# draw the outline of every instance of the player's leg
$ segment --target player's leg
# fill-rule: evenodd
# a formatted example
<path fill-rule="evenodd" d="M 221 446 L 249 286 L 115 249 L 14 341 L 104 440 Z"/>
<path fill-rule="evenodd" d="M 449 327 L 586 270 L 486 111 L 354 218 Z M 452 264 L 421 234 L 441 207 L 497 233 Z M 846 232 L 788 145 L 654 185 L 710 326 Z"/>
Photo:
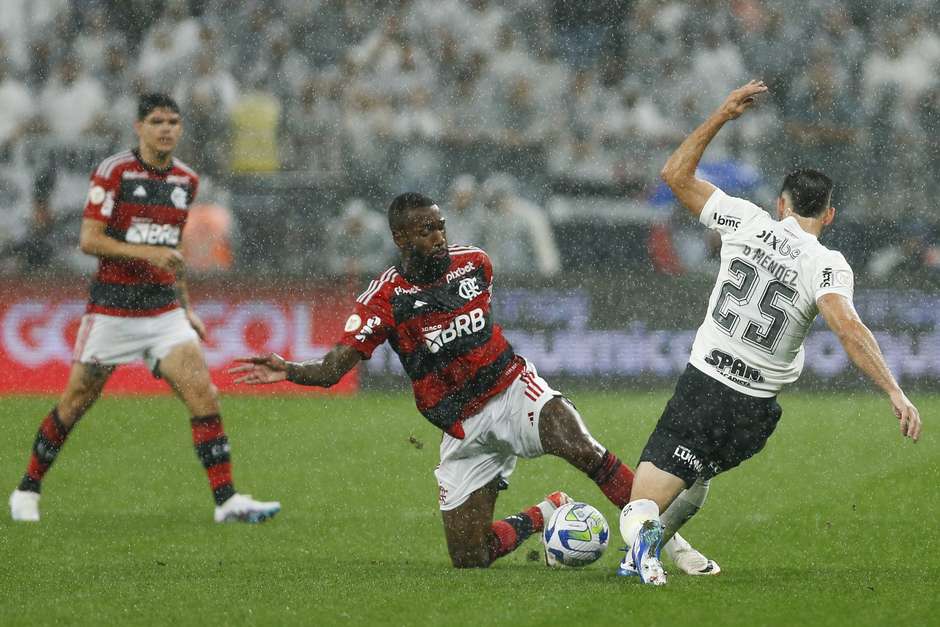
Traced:
<path fill-rule="evenodd" d="M 736 409 L 733 400 L 727 397 L 727 387 L 689 366 L 677 382 L 676 389 L 642 451 L 633 490 L 633 500 L 621 513 L 620 528 L 627 546 L 632 548 L 621 566 L 620 574 L 640 574 L 644 582 L 660 584 L 666 581 L 658 560 L 659 544 L 667 539 L 665 523 L 677 528 L 701 506 L 707 493 L 707 480 L 723 469 L 724 461 L 720 452 L 736 435 L 735 421 L 730 419 Z M 679 536 L 667 549 L 683 571 L 693 574 L 716 574 L 721 570 L 707 558 L 689 552 Z M 644 564 L 649 567 L 649 582 L 644 574 Z"/>
<path fill-rule="evenodd" d="M 661 521 L 664 527 L 663 538 L 663 550 L 682 572 L 690 575 L 701 576 L 716 575 L 721 572 L 719 565 L 694 548 L 677 531 L 700 510 L 706 500 L 710 486 L 710 480 L 699 477 L 692 486 L 682 491 L 661 515 Z"/>
<path fill-rule="evenodd" d="M 448 550 L 453 566 L 457 568 L 487 568 L 493 561 L 512 552 L 534 533 L 541 532 L 546 521 L 556 508 L 568 501 L 568 496 L 560 492 L 554 493 L 541 502 L 507 518 L 493 521 L 494 510 L 501 479 L 497 478 L 470 494 L 466 501 L 455 508 L 442 511 L 443 522 Z"/>
<path fill-rule="evenodd" d="M 631 501 L 634 472 L 612 452 L 597 441 L 591 434 L 580 414 L 571 402 L 552 389 L 543 379 L 534 374 L 521 382 L 525 387 L 525 398 L 535 406 L 527 410 L 538 409 L 539 421 L 539 436 L 544 452 L 563 458 L 590 477 L 613 504 L 621 510 Z M 667 552 L 683 572 L 690 574 L 712 574 L 720 572 L 718 565 L 695 549 L 683 538 L 677 534 L 666 546 Z M 678 501 L 663 514 L 670 520 L 678 520 L 684 516 L 683 523 L 694 513 L 683 507 Z M 533 394 L 537 389 L 551 395 L 547 402 L 544 396 Z"/>
<path fill-rule="evenodd" d="M 114 367 L 75 361 L 72 366 L 66 387 L 57 404 L 41 422 L 33 444 L 26 471 L 17 488 L 10 497 L 11 516 L 14 520 L 29 521 L 39 521 L 38 503 L 42 480 L 52 465 L 76 423 L 98 398 Z"/>
<path fill-rule="evenodd" d="M 260 502 L 238 493 L 233 486 L 229 442 L 223 427 L 217 390 L 211 380 L 207 364 L 199 344 L 195 341 L 187 341 L 171 347 L 155 366 L 155 372 L 165 379 L 190 412 L 190 422 L 195 450 L 206 471 L 216 504 L 215 518 L 217 522 L 239 521 L 246 522 L 261 522 L 275 515 L 280 509 L 279 502 Z"/>
<path fill-rule="evenodd" d="M 629 467 L 621 462 L 613 453 L 607 450 L 591 435 L 579 414 L 570 402 L 562 397 L 557 397 L 545 404 L 540 414 L 540 434 L 545 452 L 562 458 L 587 474 L 617 508 L 623 510 L 631 501 L 646 497 L 637 495 L 635 486 L 637 481 Z M 704 557 L 679 535 L 670 543 L 667 551 L 684 572 L 707 573 L 718 571 L 717 563 Z M 664 503 L 662 508 L 671 520 L 679 520 L 685 513 L 689 518 L 694 513 L 683 507 L 681 512 L 675 511 L 678 507 L 668 508 L 671 503 Z M 628 549 L 633 545 L 640 525 L 627 526 L 631 537 L 625 537 Z M 631 555 L 628 551 L 623 575 L 629 568 Z M 656 544 L 654 552 L 658 559 L 660 544 Z M 664 500 L 673 501 L 674 495 L 663 496 Z M 660 510 L 655 509 L 657 523 Z M 685 486 L 680 481 L 679 492 Z"/>
<path fill-rule="evenodd" d="M 632 470 L 612 452 L 608 450 L 591 435 L 579 413 L 569 400 L 561 396 L 556 396 L 546 402 L 539 413 L 539 435 L 544 452 L 562 458 L 589 476 L 598 486 L 605 495 L 618 509 L 622 509 L 630 500 L 634 478 Z"/>
<path fill-rule="evenodd" d="M 605 495 L 618 509 L 622 509 L 633 498 L 637 498 L 633 489 L 635 479 L 633 471 L 592 436 L 576 408 L 565 397 L 557 397 L 545 404 L 540 414 L 540 435 L 545 452 L 563 458 L 595 481 Z M 683 500 L 681 508 L 670 508 L 662 515 L 675 523 L 668 536 L 669 538 L 698 510 L 688 506 L 692 503 Z M 701 493 L 696 490 L 696 498 Z"/>
<path fill-rule="evenodd" d="M 703 506 L 709 492 L 711 480 L 699 477 L 692 486 L 680 492 L 665 511 L 661 514 L 661 519 L 664 525 L 664 539 L 668 543 L 681 527 L 693 517 Z"/>
<path fill-rule="evenodd" d="M 619 526 L 628 551 L 617 574 L 624 575 L 639 575 L 644 583 L 659 585 L 666 584 L 666 575 L 660 560 L 660 553 L 664 540 L 664 527 L 660 515 L 686 487 L 685 480 L 657 467 L 648 461 L 641 461 L 638 466 L 634 484 L 633 500 L 622 510 Z"/>

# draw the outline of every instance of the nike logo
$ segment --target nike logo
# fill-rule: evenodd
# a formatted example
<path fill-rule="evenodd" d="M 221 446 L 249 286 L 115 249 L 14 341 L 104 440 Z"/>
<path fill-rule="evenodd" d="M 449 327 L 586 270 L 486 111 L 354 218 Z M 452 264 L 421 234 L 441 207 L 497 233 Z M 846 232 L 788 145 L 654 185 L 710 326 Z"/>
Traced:
<path fill-rule="evenodd" d="M 417 300 L 414 303 L 413 308 L 417 309 L 424 306 L 428 304 L 427 303 L 423 301 Z"/>

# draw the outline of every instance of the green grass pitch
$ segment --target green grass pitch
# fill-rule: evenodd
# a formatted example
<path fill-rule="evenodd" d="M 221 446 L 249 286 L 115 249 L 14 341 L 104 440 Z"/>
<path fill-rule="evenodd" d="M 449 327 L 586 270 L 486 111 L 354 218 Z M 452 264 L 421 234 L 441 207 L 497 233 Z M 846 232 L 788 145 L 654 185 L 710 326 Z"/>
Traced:
<path fill-rule="evenodd" d="M 940 415 L 940 396 L 916 395 L 927 425 L 919 445 L 901 440 L 885 399 L 872 395 L 787 394 L 781 398 L 785 417 L 765 450 L 755 458 L 714 481 L 708 504 L 683 532 L 693 543 L 723 566 L 718 578 L 692 578 L 674 573 L 667 588 L 651 589 L 613 575 L 619 558 L 618 513 L 590 481 L 556 458 L 522 461 L 498 504 L 498 515 L 512 514 L 558 488 L 600 508 L 612 526 L 611 548 L 600 561 L 583 570 L 550 570 L 527 556 L 539 546 L 535 538 L 488 570 L 456 571 L 447 562 L 433 476 L 439 433 L 419 416 L 405 393 L 367 393 L 351 398 L 225 398 L 224 415 L 232 444 L 236 486 L 261 499 L 281 499 L 284 511 L 272 521 L 261 526 L 215 525 L 205 476 L 193 452 L 184 408 L 172 398 L 105 398 L 90 412 L 70 439 L 45 482 L 41 524 L 12 524 L 5 510 L 0 518 L 0 625 L 74 624 L 271 625 L 293 624 L 504 625 L 552 624 L 619 625 L 937 625 L 940 572 L 940 448 L 935 417 Z M 572 393 L 596 437 L 632 464 L 668 397 L 665 390 L 651 393 Z M 0 483 L 10 491 L 19 479 L 38 422 L 52 404 L 50 397 L 1 399 Z"/>

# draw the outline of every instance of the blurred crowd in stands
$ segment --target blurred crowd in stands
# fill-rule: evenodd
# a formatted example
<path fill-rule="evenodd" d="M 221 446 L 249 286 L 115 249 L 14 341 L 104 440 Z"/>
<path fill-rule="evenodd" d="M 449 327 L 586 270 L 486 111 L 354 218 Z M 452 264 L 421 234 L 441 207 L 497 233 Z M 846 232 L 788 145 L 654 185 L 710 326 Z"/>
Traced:
<path fill-rule="evenodd" d="M 0 272 L 47 266 L 84 270 L 90 263 L 73 249 L 89 173 L 101 158 L 135 143 L 132 126 L 138 94 L 164 90 L 179 99 L 187 129 L 178 154 L 207 179 L 193 247 L 203 246 L 204 269 L 239 269 L 249 257 L 260 271 L 321 275 L 374 273 L 393 257 L 382 211 L 392 194 L 411 188 L 442 198 L 453 242 L 473 242 L 490 250 L 503 272 L 552 276 L 564 268 L 694 272 L 714 265 L 714 245 L 663 193 L 656 174 L 670 151 L 735 87 L 752 78 L 765 79 L 772 91 L 759 109 L 724 129 L 706 155 L 722 186 L 770 206 L 784 172 L 798 166 L 822 168 L 836 180 L 840 227 L 832 235 L 858 269 L 889 278 L 899 268 L 938 265 L 936 200 L 940 191 L 940 3 L 926 0 L 866 1 L 842 0 L 591 0 L 268 0 L 0 0 Z"/>

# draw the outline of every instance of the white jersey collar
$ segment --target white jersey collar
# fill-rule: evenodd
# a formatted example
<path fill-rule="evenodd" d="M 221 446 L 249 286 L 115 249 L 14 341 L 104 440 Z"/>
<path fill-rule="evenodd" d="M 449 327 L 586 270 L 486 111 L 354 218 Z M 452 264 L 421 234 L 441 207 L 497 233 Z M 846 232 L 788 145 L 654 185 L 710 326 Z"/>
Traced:
<path fill-rule="evenodd" d="M 780 221 L 780 224 L 789 226 L 796 230 L 799 233 L 806 237 L 816 240 L 818 239 L 815 235 L 803 229 L 798 221 L 791 215 Z"/>

